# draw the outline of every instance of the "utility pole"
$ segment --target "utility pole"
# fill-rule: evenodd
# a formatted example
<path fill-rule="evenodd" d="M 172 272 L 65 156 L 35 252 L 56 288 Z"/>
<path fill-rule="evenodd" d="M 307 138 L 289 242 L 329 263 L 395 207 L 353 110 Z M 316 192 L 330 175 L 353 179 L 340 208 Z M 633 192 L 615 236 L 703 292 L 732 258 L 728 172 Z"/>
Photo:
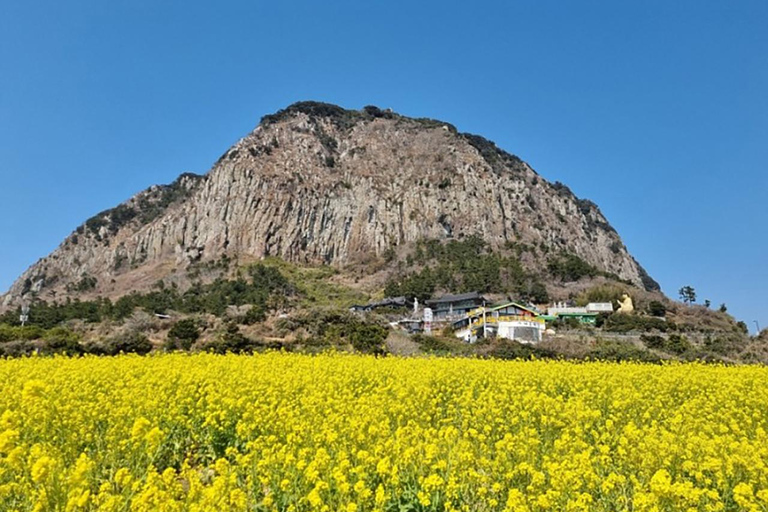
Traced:
<path fill-rule="evenodd" d="M 487 340 L 487 332 L 486 313 L 486 303 L 484 299 L 483 304 L 483 338 Z"/>

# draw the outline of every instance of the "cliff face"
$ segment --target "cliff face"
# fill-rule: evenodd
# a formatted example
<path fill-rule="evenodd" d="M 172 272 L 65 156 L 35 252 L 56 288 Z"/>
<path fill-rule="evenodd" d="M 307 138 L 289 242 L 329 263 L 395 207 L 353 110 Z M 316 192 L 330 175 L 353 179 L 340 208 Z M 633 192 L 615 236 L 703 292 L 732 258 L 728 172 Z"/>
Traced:
<path fill-rule="evenodd" d="M 258 127 L 228 150 L 205 176 L 183 175 L 171 185 L 152 187 L 115 208 L 95 216 L 70 235 L 53 253 L 34 264 L 13 285 L 3 301 L 7 306 L 30 294 L 47 299 L 85 291 L 106 292 L 117 282 L 130 283 L 137 288 L 148 287 L 145 276 L 152 275 L 152 280 L 195 263 L 219 259 L 222 255 L 255 257 L 275 256 L 298 263 L 324 263 L 341 266 L 419 239 L 460 237 L 479 233 L 491 246 L 499 247 L 508 242 L 521 242 L 575 254 L 596 267 L 647 288 L 657 287 L 629 253 L 594 203 L 576 198 L 567 187 L 545 181 L 520 159 L 502 151 L 482 137 L 458 133 L 453 126 L 438 121 L 408 118 L 372 107 L 353 112 L 331 105 L 305 102 L 263 118 Z"/>

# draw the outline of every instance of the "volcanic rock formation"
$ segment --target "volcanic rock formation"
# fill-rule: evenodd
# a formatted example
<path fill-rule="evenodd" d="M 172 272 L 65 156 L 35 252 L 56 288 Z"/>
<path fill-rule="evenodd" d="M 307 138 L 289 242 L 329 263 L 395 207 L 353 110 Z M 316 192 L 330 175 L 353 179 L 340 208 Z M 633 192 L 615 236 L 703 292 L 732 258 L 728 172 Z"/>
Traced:
<path fill-rule="evenodd" d="M 138 289 L 152 284 L 140 276 L 161 277 L 196 263 L 217 260 L 223 255 L 256 258 L 273 255 L 296 263 L 323 263 L 341 267 L 421 239 L 457 239 L 477 233 L 493 248 L 509 242 L 532 244 L 550 251 L 572 253 L 597 268 L 648 289 L 659 288 L 629 253 L 595 203 L 575 197 L 565 185 L 545 181 L 524 162 L 481 137 L 458 132 L 452 125 L 435 120 L 410 118 L 370 106 L 356 112 L 323 103 L 301 102 L 263 118 L 257 127 L 222 155 L 205 177 L 186 173 L 170 185 L 151 187 L 113 209 L 97 214 L 75 230 L 53 253 L 34 264 L 14 283 L 2 302 L 7 306 L 32 296 L 47 299 L 88 291 L 108 293 L 114 282 L 130 283 Z"/>

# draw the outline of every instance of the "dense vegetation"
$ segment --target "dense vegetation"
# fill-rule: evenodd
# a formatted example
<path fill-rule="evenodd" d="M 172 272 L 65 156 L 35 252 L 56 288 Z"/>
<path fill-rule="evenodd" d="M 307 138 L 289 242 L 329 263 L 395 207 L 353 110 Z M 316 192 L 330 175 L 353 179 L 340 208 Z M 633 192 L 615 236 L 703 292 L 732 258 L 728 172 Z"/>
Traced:
<path fill-rule="evenodd" d="M 356 351 L 366 353 L 384 353 L 384 341 L 389 333 L 385 322 L 367 317 L 363 317 L 344 310 L 332 308 L 321 308 L 302 311 L 278 321 L 278 328 L 284 333 L 298 333 L 298 343 L 306 347 L 326 348 L 333 347 L 342 347 L 347 344 L 353 347 Z"/>
<path fill-rule="evenodd" d="M 35 302 L 30 309 L 30 325 L 48 329 L 68 320 L 78 319 L 93 323 L 106 319 L 119 320 L 126 318 L 139 308 L 151 313 L 163 314 L 172 311 L 183 313 L 209 313 L 220 317 L 229 306 L 251 305 L 254 310 L 248 314 L 253 321 L 262 319 L 267 311 L 276 308 L 295 292 L 287 279 L 274 267 L 258 264 L 247 268 L 246 275 L 233 279 L 218 279 L 209 284 L 196 283 L 183 293 L 176 286 L 167 286 L 160 280 L 153 291 L 146 293 L 131 293 L 113 302 L 108 299 L 101 298 L 90 301 L 70 300 L 60 303 Z M 0 323 L 15 325 L 19 324 L 18 310 L 6 312 L 0 319 Z"/>
<path fill-rule="evenodd" d="M 185 291 L 159 280 L 150 292 L 129 294 L 113 302 L 105 298 L 32 303 L 28 325 L 20 327 L 18 310 L 0 315 L 0 356 L 18 356 L 33 353 L 98 354 L 147 353 L 153 350 L 181 351 L 248 352 L 270 348 L 317 351 L 331 348 L 369 353 L 399 352 L 391 343 L 388 322 L 402 318 L 404 310 L 377 309 L 378 315 L 360 315 L 347 310 L 353 304 L 365 304 L 370 297 L 334 278 L 339 271 L 328 266 L 302 267 L 272 258 L 235 271 L 234 276 L 203 283 L 200 278 L 231 274 L 229 261 L 200 263 L 187 273 L 194 284 Z M 558 320 L 550 325 L 561 335 L 584 338 L 580 346 L 593 345 L 586 351 L 539 346 L 535 348 L 497 339 L 470 346 L 447 333 L 443 336 L 414 336 L 408 342 L 416 353 L 471 355 L 505 358 L 549 358 L 572 357 L 595 359 L 655 361 L 662 357 L 688 360 L 767 361 L 768 349 L 749 341 L 744 323 L 735 323 L 726 313 L 668 303 L 647 297 L 635 303 L 638 314 L 601 314 L 594 328 L 571 318 Z M 547 301 L 547 293 L 538 276 L 524 271 L 518 256 L 533 249 L 510 244 L 503 253 L 493 253 L 479 236 L 444 243 L 434 240 L 421 241 L 404 261 L 396 262 L 394 253 L 385 255 L 388 262 L 412 271 L 386 284 L 387 295 L 426 299 L 441 291 L 456 292 L 477 290 L 486 293 L 508 294 L 519 300 Z M 614 302 L 626 293 L 637 295 L 640 291 L 625 283 L 608 280 L 585 289 L 573 296 L 576 306 L 594 302 Z M 595 269 L 573 255 L 563 254 L 551 258 L 549 271 L 566 281 L 595 276 Z M 83 288 L 93 288 L 91 276 L 82 277 Z"/>
<path fill-rule="evenodd" d="M 520 299 L 539 303 L 548 301 L 546 289 L 538 276 L 525 271 L 518 258 L 513 255 L 503 256 L 492 252 L 484 240 L 478 236 L 474 235 L 462 240 L 452 240 L 446 243 L 435 240 L 422 241 L 417 244 L 414 254 L 409 257 L 408 266 L 417 265 L 421 270 L 407 273 L 399 279 L 394 279 L 386 284 L 385 294 L 389 296 L 403 296 L 425 300 L 439 290 L 456 292 L 511 293 Z"/>
<path fill-rule="evenodd" d="M 0 361 L 0 511 L 204 512 L 280 511 L 377 512 L 471 512 L 764 511 L 768 494 L 768 368 L 753 366 L 588 363 L 420 358 L 379 358 L 341 354 L 306 355 L 271 353 L 248 357 L 205 354 L 102 358 L 30 358 Z"/>
<path fill-rule="evenodd" d="M 600 276 L 609 278 L 616 281 L 622 281 L 617 275 L 599 270 L 585 261 L 575 254 L 567 253 L 562 254 L 549 258 L 547 266 L 551 276 L 564 282 L 572 282 L 587 277 L 593 277 Z"/>

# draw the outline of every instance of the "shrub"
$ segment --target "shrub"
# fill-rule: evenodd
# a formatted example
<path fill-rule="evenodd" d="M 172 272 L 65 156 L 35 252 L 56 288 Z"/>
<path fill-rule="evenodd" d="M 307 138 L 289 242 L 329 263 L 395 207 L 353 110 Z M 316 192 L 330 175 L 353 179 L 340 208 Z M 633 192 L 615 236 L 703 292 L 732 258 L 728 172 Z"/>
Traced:
<path fill-rule="evenodd" d="M 15 328 L 9 325 L 5 324 L 0 324 L 0 343 L 12 341 L 16 339 L 16 333 Z"/>
<path fill-rule="evenodd" d="M 554 320 L 553 325 L 557 329 L 561 329 L 568 330 L 579 329 L 586 326 L 580 322 L 577 318 L 569 317 L 559 317 Z"/>
<path fill-rule="evenodd" d="M 83 292 L 88 291 L 93 289 L 97 286 L 98 282 L 97 278 L 90 276 L 84 275 L 74 286 L 75 291 Z"/>
<path fill-rule="evenodd" d="M 646 350 L 637 347 L 629 343 L 624 343 L 616 341 L 599 341 L 597 345 L 588 353 L 587 358 L 591 360 L 612 361 L 629 361 L 656 362 L 660 362 L 661 358 Z"/>
<path fill-rule="evenodd" d="M 602 313 L 598 313 L 597 317 L 595 319 L 595 327 L 599 328 L 603 328 L 605 325 L 607 321 L 612 315 L 612 313 L 604 312 L 600 312 Z"/>
<path fill-rule="evenodd" d="M 549 302 L 549 297 L 548 292 L 546 287 L 540 280 L 535 280 L 531 283 L 527 297 L 530 301 L 536 304 L 543 304 Z M 520 294 L 524 297 L 525 297 L 525 294 Z"/>
<path fill-rule="evenodd" d="M 550 259 L 548 263 L 548 268 L 552 276 L 567 282 L 572 281 L 576 281 L 584 277 L 592 277 L 599 274 L 597 269 L 583 260 L 579 257 L 573 254 L 565 254 L 556 258 Z"/>
<path fill-rule="evenodd" d="M 114 335 L 106 340 L 103 345 L 105 353 L 109 355 L 116 355 L 120 353 L 134 353 L 144 355 L 150 352 L 153 348 L 151 343 L 146 336 L 138 332 L 129 332 L 127 333 Z"/>
<path fill-rule="evenodd" d="M 746 344 L 744 339 L 742 336 L 735 334 L 729 335 L 724 333 L 713 338 L 708 336 L 704 343 L 704 347 L 709 351 L 722 355 L 733 354 L 744 348 Z"/>
<path fill-rule="evenodd" d="M 247 311 L 240 319 L 240 323 L 246 325 L 250 325 L 264 321 L 266 318 L 266 313 L 265 308 L 263 304 L 256 305 L 252 305 Z"/>
<path fill-rule="evenodd" d="M 666 307 L 662 302 L 658 301 L 651 301 L 648 306 L 648 313 L 653 316 L 658 317 L 664 317 L 667 311 Z"/>
<path fill-rule="evenodd" d="M 522 344 L 512 340 L 498 340 L 487 354 L 489 357 L 506 360 L 521 359 L 529 359 L 533 357 L 541 359 L 551 359 L 556 358 L 557 354 L 553 351 L 527 344 Z"/>
<path fill-rule="evenodd" d="M 0 357 L 20 357 L 30 355 L 35 352 L 35 347 L 31 342 L 24 340 L 16 340 L 0 344 Z"/>
<path fill-rule="evenodd" d="M 385 353 L 384 342 L 389 332 L 387 328 L 382 326 L 371 323 L 357 323 L 351 330 L 348 335 L 349 340 L 355 350 L 365 353 Z"/>
<path fill-rule="evenodd" d="M 656 349 L 663 349 L 666 345 L 666 341 L 664 337 L 657 335 L 649 335 L 643 334 L 641 336 L 641 340 L 647 348 Z"/>
<path fill-rule="evenodd" d="M 412 338 L 419 346 L 421 350 L 425 352 L 446 353 L 450 353 L 452 350 L 452 344 L 448 342 L 443 338 L 424 334 L 415 334 Z"/>
<path fill-rule="evenodd" d="M 32 325 L 28 325 L 23 327 L 19 326 L 12 329 L 13 335 L 13 340 L 24 340 L 28 341 L 40 339 L 44 336 L 45 330 L 38 326 Z"/>
<path fill-rule="evenodd" d="M 46 332 L 43 337 L 43 343 L 41 347 L 41 351 L 48 354 L 59 353 L 70 355 L 75 355 L 80 354 L 84 351 L 79 342 L 79 336 L 73 332 L 63 327 L 56 327 Z"/>
<path fill-rule="evenodd" d="M 308 346 L 327 346 L 351 344 L 355 350 L 368 353 L 383 353 L 383 345 L 388 333 L 388 329 L 380 318 L 374 315 L 360 316 L 345 310 L 333 308 L 317 308 L 302 311 L 287 318 L 280 319 L 277 323 L 277 327 L 280 331 L 287 332 L 303 330 L 308 334 L 308 338 L 299 342 Z"/>
<path fill-rule="evenodd" d="M 657 335 L 641 335 L 641 340 L 648 348 L 660 350 L 678 355 L 682 355 L 691 351 L 693 347 L 686 337 L 676 333 L 672 333 L 667 338 Z"/>
<path fill-rule="evenodd" d="M 194 319 L 188 318 L 177 321 L 171 328 L 168 333 L 167 338 L 166 348 L 171 349 L 180 349 L 189 350 L 193 344 L 198 340 L 201 334 L 199 329 L 198 322 Z"/>
<path fill-rule="evenodd" d="M 607 318 L 605 322 L 604 327 L 607 331 L 614 332 L 624 333 L 632 331 L 645 332 L 655 330 L 665 332 L 672 327 L 663 320 L 658 318 L 649 317 L 645 317 L 638 315 L 619 313 L 615 313 Z"/>
<path fill-rule="evenodd" d="M 230 353 L 237 353 L 252 352 L 259 344 L 248 338 L 241 333 L 238 327 L 235 323 L 228 323 L 222 332 L 212 341 L 205 344 L 202 349 L 221 354 Z"/>
<path fill-rule="evenodd" d="M 675 354 L 681 355 L 688 351 L 692 349 L 692 345 L 685 336 L 676 333 L 669 335 L 666 346 L 666 350 Z"/>

